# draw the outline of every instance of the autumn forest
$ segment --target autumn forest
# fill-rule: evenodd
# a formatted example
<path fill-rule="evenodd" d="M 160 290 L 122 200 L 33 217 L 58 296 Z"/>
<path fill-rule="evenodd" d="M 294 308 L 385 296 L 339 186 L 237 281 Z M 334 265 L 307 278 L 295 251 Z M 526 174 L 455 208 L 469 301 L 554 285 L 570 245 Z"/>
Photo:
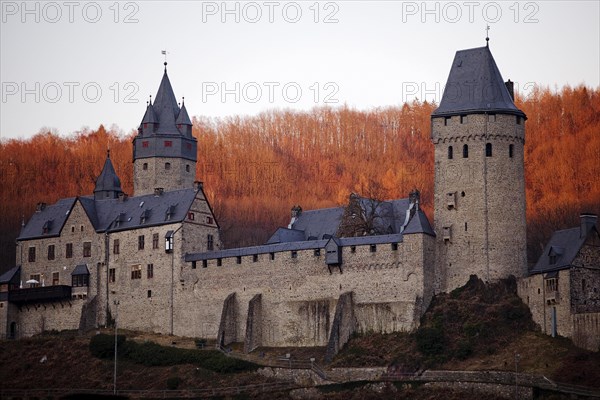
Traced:
<path fill-rule="evenodd" d="M 203 117 L 193 117 L 193 134 L 198 140 L 197 180 L 202 180 L 220 225 L 225 246 L 232 247 L 263 243 L 277 227 L 288 225 L 291 206 L 299 205 L 306 210 L 347 204 L 351 192 L 383 199 L 406 197 L 411 189 L 418 188 L 422 194 L 423 208 L 433 221 L 433 146 L 430 140 L 430 115 L 436 105 L 425 102 L 415 102 L 400 106 L 362 111 L 346 108 L 316 108 L 308 112 L 273 110 L 255 116 L 214 119 Z M 600 213 L 600 89 L 564 87 L 560 90 L 536 89 L 526 97 L 517 98 L 516 105 L 527 114 L 525 156 L 529 261 L 534 261 L 554 230 L 577 225 L 580 212 Z M 125 192 L 133 193 L 132 139 L 135 132 L 120 134 L 100 126 L 97 130 L 85 130 L 66 137 L 44 130 L 27 140 L 0 140 L 0 272 L 15 265 L 15 241 L 23 220 L 27 221 L 38 202 L 52 203 L 63 197 L 91 194 L 109 148 L 112 160 Z"/>

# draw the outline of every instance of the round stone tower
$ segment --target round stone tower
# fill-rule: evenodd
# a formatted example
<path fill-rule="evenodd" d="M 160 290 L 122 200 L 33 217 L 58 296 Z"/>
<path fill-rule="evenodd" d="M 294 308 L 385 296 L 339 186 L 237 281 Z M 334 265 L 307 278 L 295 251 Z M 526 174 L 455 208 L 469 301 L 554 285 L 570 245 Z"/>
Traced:
<path fill-rule="evenodd" d="M 193 188 L 196 172 L 197 148 L 197 141 L 192 135 L 192 125 L 184 103 L 179 107 L 168 77 L 165 62 L 165 68 L 162 80 L 153 103 L 149 102 L 145 113 L 133 143 L 134 181 L 134 195 L 152 194 L 157 187 L 166 191 L 189 188 Z"/>
<path fill-rule="evenodd" d="M 493 281 L 513 275 L 520 278 L 526 271 L 526 233 L 524 159 L 525 114 L 514 105 L 512 82 L 504 82 L 488 46 L 460 51 L 456 53 L 440 105 L 432 115 L 432 141 L 435 147 L 435 197 L 434 201 L 436 244 L 436 291 L 450 291 L 466 283 L 473 273 L 485 281 Z"/>

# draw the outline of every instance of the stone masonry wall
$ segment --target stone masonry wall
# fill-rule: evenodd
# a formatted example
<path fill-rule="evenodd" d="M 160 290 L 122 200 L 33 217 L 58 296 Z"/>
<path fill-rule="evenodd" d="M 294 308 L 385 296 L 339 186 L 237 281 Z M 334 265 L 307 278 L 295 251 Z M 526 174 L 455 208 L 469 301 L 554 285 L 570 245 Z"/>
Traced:
<path fill-rule="evenodd" d="M 525 274 L 526 260 L 525 246 L 526 242 L 524 172 L 524 122 L 518 125 L 516 116 L 498 114 L 493 117 L 483 114 L 466 115 L 461 124 L 461 115 L 449 118 L 432 118 L 432 140 L 435 146 L 435 189 L 434 193 L 435 227 L 437 238 L 437 256 L 436 275 L 438 291 L 450 291 L 465 284 L 472 273 L 487 282 L 506 277 L 511 274 L 519 278 Z M 492 144 L 492 157 L 486 157 L 486 143 Z M 463 145 L 468 145 L 468 158 L 463 158 Z M 448 228 L 450 239 L 444 240 L 444 228 Z M 452 159 L 447 158 L 450 145 L 453 153 Z M 512 158 L 509 154 L 510 145 L 513 149 Z"/>
<path fill-rule="evenodd" d="M 134 161 L 134 196 L 154 193 L 154 188 L 162 188 L 166 191 L 188 188 L 192 188 L 193 186 L 196 174 L 196 162 L 181 158 L 152 157 L 138 159 Z M 165 166 L 167 162 L 171 166 L 167 169 Z M 146 169 L 143 168 L 146 163 Z"/>
<path fill-rule="evenodd" d="M 262 295 L 257 293 L 250 301 L 248 311 L 246 327 L 246 334 L 244 342 L 244 352 L 247 353 L 262 345 Z"/>
<path fill-rule="evenodd" d="M 326 362 L 331 362 L 336 354 L 339 352 L 348 341 L 356 329 L 356 322 L 354 314 L 354 306 L 352 296 L 352 292 L 348 292 L 340 295 L 338 300 L 326 350 L 325 358 Z"/>

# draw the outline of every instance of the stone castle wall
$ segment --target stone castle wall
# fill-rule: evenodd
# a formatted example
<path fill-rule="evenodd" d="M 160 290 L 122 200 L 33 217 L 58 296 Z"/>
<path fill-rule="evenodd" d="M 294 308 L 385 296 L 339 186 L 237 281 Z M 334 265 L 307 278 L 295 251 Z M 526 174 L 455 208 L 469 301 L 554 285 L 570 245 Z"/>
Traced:
<path fill-rule="evenodd" d="M 511 274 L 520 277 L 525 274 L 526 258 L 525 246 L 526 242 L 524 172 L 524 122 L 518 123 L 515 115 L 501 115 L 471 114 L 466 116 L 440 117 L 432 119 L 432 140 L 435 146 L 435 193 L 434 197 L 437 264 L 436 275 L 438 291 L 450 291 L 466 283 L 470 275 L 474 274 L 486 281 L 491 281 L 506 277 Z M 463 145 L 468 145 L 468 158 L 463 157 Z M 491 156 L 486 156 L 486 146 L 489 142 L 491 146 Z M 449 158 L 449 147 L 452 147 L 452 159 Z"/>
<path fill-rule="evenodd" d="M 134 184 L 135 196 L 154 193 L 154 188 L 162 188 L 167 191 L 193 187 L 196 174 L 196 162 L 187 159 L 172 157 L 152 157 L 148 158 L 142 158 L 134 160 Z"/>

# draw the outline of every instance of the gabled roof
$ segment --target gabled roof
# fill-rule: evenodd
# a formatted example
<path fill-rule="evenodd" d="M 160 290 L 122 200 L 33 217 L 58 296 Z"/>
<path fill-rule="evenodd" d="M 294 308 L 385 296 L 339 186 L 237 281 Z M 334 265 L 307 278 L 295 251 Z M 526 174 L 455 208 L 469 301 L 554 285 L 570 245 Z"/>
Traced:
<path fill-rule="evenodd" d="M 324 235 L 328 235 L 332 236 L 336 234 L 344 212 L 344 207 L 337 207 L 335 208 L 331 208 L 303 211 L 292 226 L 292 230 L 303 231 L 304 233 L 304 240 L 308 240 L 310 238 L 323 239 Z"/>
<path fill-rule="evenodd" d="M 439 107 L 432 113 L 432 117 L 449 116 L 462 114 L 487 112 L 496 113 L 507 113 L 525 117 L 524 113 L 515 106 L 489 48 L 489 46 L 481 47 L 457 51 L 453 62 Z"/>
<path fill-rule="evenodd" d="M 45 237 L 54 237 L 59 236 L 62 229 L 77 199 L 73 197 L 58 200 L 55 204 L 46 206 L 41 210 L 34 213 L 22 230 L 17 240 L 26 240 Z M 50 228 L 46 233 L 44 230 L 44 226 L 49 220 L 53 221 Z"/>
<path fill-rule="evenodd" d="M 582 237 L 581 232 L 581 227 L 567 229 L 554 232 L 550 240 L 546 245 L 542 254 L 533 268 L 530 272 L 532 274 L 542 273 L 569 268 L 577 255 L 581 248 L 591 235 L 599 235 L 597 227 L 593 226 Z"/>
<path fill-rule="evenodd" d="M 279 227 L 271 237 L 265 244 L 272 244 L 290 242 L 308 240 L 305 237 L 304 231 L 294 229 L 290 229 Z"/>
<path fill-rule="evenodd" d="M 9 283 L 14 280 L 18 280 L 19 278 L 21 266 L 15 266 L 4 273 L 4 274 L 0 275 L 0 284 L 5 284 Z"/>
<path fill-rule="evenodd" d="M 122 193 L 121 184 L 120 180 L 116 173 L 112 163 L 110 159 L 110 151 L 108 151 L 106 160 L 101 173 L 97 179 L 94 191 L 95 194 L 99 194 L 108 193 L 114 198 L 120 193 Z"/>
<path fill-rule="evenodd" d="M 403 234 L 410 234 L 423 233 L 432 236 L 436 236 L 426 216 L 422 210 L 418 209 L 410 220 L 403 232 Z"/>
<path fill-rule="evenodd" d="M 157 93 L 155 99 L 153 108 L 158 118 L 159 125 L 157 133 L 162 134 L 179 134 L 179 132 L 176 128 L 175 124 L 175 120 L 178 115 L 180 110 L 169 79 L 168 77 L 165 62 L 165 70 Z"/>

